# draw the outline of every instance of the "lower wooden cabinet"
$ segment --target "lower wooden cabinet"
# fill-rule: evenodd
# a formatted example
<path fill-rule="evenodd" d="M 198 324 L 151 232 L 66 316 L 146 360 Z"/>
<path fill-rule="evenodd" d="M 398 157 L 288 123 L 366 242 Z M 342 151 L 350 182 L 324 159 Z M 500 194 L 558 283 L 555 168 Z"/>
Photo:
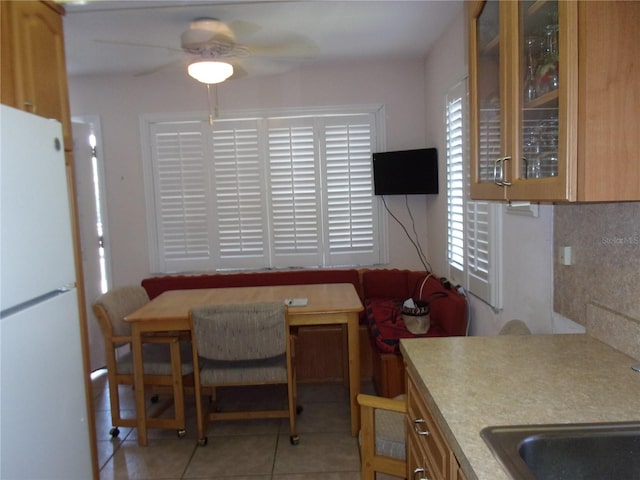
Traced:
<path fill-rule="evenodd" d="M 328 325 L 326 326 L 315 326 L 299 327 L 296 336 L 295 350 L 296 364 L 296 375 L 299 383 L 335 382 L 344 382 L 348 386 L 348 359 L 346 355 L 346 331 L 339 325 Z M 361 379 L 368 382 L 372 380 L 372 349 L 370 343 L 368 330 L 366 326 L 360 325 L 359 332 Z"/>
<path fill-rule="evenodd" d="M 408 411 L 406 419 L 407 445 L 407 480 L 466 480 L 458 461 L 433 417 L 423 398 L 417 388 L 409 372 L 408 376 L 407 403 Z"/>

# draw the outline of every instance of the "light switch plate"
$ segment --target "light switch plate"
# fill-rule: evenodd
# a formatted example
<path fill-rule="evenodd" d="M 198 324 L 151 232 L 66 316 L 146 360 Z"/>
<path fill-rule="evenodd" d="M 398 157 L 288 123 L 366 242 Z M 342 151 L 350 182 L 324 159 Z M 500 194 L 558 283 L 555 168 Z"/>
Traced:
<path fill-rule="evenodd" d="M 572 251 L 572 246 L 560 246 L 558 253 L 558 260 L 561 265 L 569 266 L 573 264 Z"/>

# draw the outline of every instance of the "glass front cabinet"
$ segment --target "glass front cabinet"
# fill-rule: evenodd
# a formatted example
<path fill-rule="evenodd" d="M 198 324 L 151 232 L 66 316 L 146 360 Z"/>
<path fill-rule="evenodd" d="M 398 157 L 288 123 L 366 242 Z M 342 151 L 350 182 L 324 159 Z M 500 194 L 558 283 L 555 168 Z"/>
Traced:
<path fill-rule="evenodd" d="M 545 0 L 515 2 L 490 1 L 468 3 L 471 140 L 471 196 L 475 199 L 526 201 L 604 201 L 640 199 L 639 137 L 640 109 L 638 92 L 640 77 L 637 53 L 640 37 L 632 23 L 640 21 L 640 2 L 580 2 Z"/>

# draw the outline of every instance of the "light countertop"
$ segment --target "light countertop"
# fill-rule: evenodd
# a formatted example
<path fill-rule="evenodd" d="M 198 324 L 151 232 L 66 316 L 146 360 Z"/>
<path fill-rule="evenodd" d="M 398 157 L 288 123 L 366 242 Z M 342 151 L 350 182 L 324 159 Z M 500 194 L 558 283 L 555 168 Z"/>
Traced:
<path fill-rule="evenodd" d="M 502 425 L 628 421 L 640 419 L 640 374 L 629 367 L 639 362 L 587 334 L 570 335 L 551 335 L 455 337 L 401 340 L 401 349 L 409 370 L 419 379 L 418 387 L 457 457 L 468 480 L 500 480 L 508 478 L 481 437 L 480 430 L 488 425 Z"/>

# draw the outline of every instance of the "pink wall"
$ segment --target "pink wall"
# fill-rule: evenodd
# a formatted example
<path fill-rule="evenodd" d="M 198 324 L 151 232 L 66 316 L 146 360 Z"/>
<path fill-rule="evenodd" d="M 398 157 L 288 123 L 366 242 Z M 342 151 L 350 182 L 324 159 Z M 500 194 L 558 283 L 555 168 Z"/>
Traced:
<path fill-rule="evenodd" d="M 112 256 L 112 279 L 114 285 L 135 284 L 149 274 L 143 177 L 140 150 L 140 114 L 150 113 L 207 111 L 206 88 L 188 77 L 185 72 L 173 71 L 137 77 L 126 75 L 71 77 L 69 83 L 72 115 L 100 115 L 104 144 L 103 149 L 107 204 Z M 219 86 L 219 104 L 221 112 L 227 110 L 359 104 L 384 104 L 386 114 L 386 145 L 388 149 L 418 148 L 428 146 L 425 142 L 425 94 L 423 61 L 414 60 L 335 65 L 312 66 L 283 74 L 230 81 Z M 404 268 L 420 268 L 420 263 L 411 245 L 398 228 L 390 221 L 390 266 Z M 426 201 L 423 195 L 409 200 L 422 246 L 427 249 Z M 388 201 L 394 213 L 408 222 L 403 199 L 393 198 Z"/>

